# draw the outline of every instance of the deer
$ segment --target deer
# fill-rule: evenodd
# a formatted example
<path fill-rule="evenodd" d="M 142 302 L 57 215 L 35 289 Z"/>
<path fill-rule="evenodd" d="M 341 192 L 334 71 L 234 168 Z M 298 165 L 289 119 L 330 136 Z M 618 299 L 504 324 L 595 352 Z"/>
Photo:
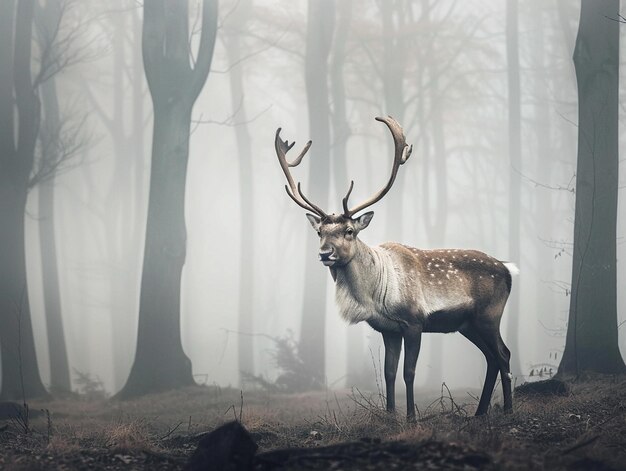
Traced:
<path fill-rule="evenodd" d="M 416 421 L 414 394 L 414 376 L 423 333 L 444 333 L 459 332 L 477 347 L 485 356 L 487 368 L 483 387 L 475 415 L 484 415 L 488 411 L 498 373 L 501 377 L 504 413 L 512 410 L 510 359 L 511 354 L 500 334 L 500 323 L 512 284 L 512 276 L 519 272 L 514 263 L 500 261 L 480 251 L 461 249 L 419 249 L 391 241 L 377 246 L 369 246 L 359 238 L 360 232 L 367 228 L 373 217 L 373 211 L 361 212 L 381 200 L 393 186 L 399 169 L 411 156 L 412 146 L 407 145 L 403 129 L 391 116 L 374 118 L 386 125 L 392 136 L 395 149 L 391 175 L 385 186 L 362 203 L 349 208 L 348 201 L 354 186 L 353 179 L 342 202 L 343 214 L 328 214 L 308 199 L 302 191 L 301 184 L 294 181 L 290 169 L 299 165 L 312 145 L 310 140 L 293 161 L 287 161 L 287 152 L 295 145 L 280 137 L 281 127 L 276 130 L 275 148 L 279 163 L 287 180 L 286 192 L 295 203 L 309 212 L 305 215 L 320 239 L 319 258 L 323 266 L 328 267 L 335 285 L 336 299 L 340 316 L 351 325 L 364 321 L 383 336 L 384 347 L 384 374 L 387 412 L 395 412 L 395 383 L 401 349 L 404 343 L 403 379 L 406 387 L 407 421 Z"/>

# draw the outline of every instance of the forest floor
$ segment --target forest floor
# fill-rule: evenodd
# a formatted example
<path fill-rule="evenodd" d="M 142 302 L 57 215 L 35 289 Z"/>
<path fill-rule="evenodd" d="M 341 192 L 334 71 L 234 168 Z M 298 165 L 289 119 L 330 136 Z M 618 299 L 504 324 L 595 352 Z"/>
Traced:
<path fill-rule="evenodd" d="M 495 396 L 489 416 L 472 417 L 477 402 L 475 392 L 442 390 L 419 405 L 418 423 L 407 425 L 402 415 L 390 415 L 384 411 L 380 395 L 343 390 L 301 394 L 274 394 L 258 391 L 244 392 L 216 387 L 197 387 L 145 397 L 130 402 L 76 397 L 29 403 L 29 415 L 0 421 L 0 470 L 88 469 L 105 470 L 146 469 L 183 469 L 202 437 L 219 425 L 232 420 L 240 420 L 258 446 L 254 469 L 544 469 L 603 470 L 626 469 L 626 377 L 580 379 L 571 383 L 568 396 L 515 394 L 513 414 L 503 414 Z M 300 449 L 292 453 L 271 451 L 294 447 Z M 427 396 L 417 388 L 418 396 Z"/>

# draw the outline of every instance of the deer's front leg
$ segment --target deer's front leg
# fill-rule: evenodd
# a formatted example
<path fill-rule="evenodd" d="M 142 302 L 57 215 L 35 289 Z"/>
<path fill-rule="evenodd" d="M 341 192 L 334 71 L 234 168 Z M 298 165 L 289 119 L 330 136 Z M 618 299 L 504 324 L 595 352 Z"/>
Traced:
<path fill-rule="evenodd" d="M 422 326 L 410 326 L 404 333 L 404 347 L 405 351 L 404 362 L 404 379 L 406 387 L 407 407 L 407 421 L 412 422 L 416 420 L 414 396 L 414 381 L 416 364 L 421 346 Z"/>
<path fill-rule="evenodd" d="M 391 412 L 395 411 L 395 382 L 402 342 L 402 337 L 401 333 L 387 332 L 382 333 L 385 349 L 385 356 L 384 373 L 386 389 L 386 401 L 387 411 Z"/>

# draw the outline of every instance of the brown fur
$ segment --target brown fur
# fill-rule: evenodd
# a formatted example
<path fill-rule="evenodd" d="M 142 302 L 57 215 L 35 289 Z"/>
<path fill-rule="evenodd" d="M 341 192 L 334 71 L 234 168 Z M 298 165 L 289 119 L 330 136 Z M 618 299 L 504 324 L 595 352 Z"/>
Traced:
<path fill-rule="evenodd" d="M 337 288 L 337 299 L 342 317 L 352 323 L 366 320 L 371 327 L 382 333 L 385 343 L 385 376 L 389 411 L 396 409 L 393 396 L 396 371 L 402 342 L 405 347 L 404 377 L 407 387 L 407 412 L 409 419 L 414 419 L 413 400 L 413 381 L 422 332 L 459 332 L 475 344 L 485 355 L 488 365 L 487 375 L 477 414 L 484 414 L 487 410 L 498 371 L 502 378 L 506 411 L 511 409 L 509 361 L 510 354 L 499 334 L 500 319 L 511 288 L 511 273 L 502 262 L 480 251 L 455 249 L 423 250 L 393 242 L 376 247 L 370 247 L 359 240 L 357 233 L 368 225 L 373 213 L 367 213 L 355 219 L 340 215 L 330 215 L 323 219 L 309 215 L 309 220 L 320 236 L 320 259 L 328 264 Z"/>

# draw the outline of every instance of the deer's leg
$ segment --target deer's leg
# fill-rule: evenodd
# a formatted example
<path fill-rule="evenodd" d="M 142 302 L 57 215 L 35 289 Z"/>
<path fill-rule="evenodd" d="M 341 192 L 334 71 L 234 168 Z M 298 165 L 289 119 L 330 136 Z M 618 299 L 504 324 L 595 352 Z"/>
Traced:
<path fill-rule="evenodd" d="M 503 341 L 498 330 L 481 331 L 480 335 L 495 358 L 500 373 L 502 385 L 504 405 L 503 408 L 505 412 L 510 412 L 512 409 L 512 397 L 511 386 L 512 376 L 510 373 L 510 352 Z"/>
<path fill-rule="evenodd" d="M 511 354 L 510 351 L 504 343 L 500 334 L 498 332 L 498 348 L 500 367 L 501 378 L 502 384 L 504 405 L 503 407 L 505 412 L 510 412 L 512 409 L 512 393 L 511 388 L 512 376 L 510 372 L 510 358 Z"/>
<path fill-rule="evenodd" d="M 386 403 L 387 411 L 391 412 L 395 411 L 395 382 L 401 348 L 402 342 L 402 337 L 400 333 L 388 332 L 384 332 L 382 333 L 385 350 L 385 357 L 384 372 L 386 391 Z"/>
<path fill-rule="evenodd" d="M 414 422 L 416 418 L 415 412 L 414 389 L 414 381 L 416 364 L 419 354 L 421 344 L 422 326 L 408 328 L 404 333 L 404 369 L 403 374 L 406 387 L 407 409 L 407 421 Z"/>
<path fill-rule="evenodd" d="M 487 413 L 499 369 L 498 362 L 495 355 L 475 329 L 476 328 L 470 326 L 460 331 L 460 333 L 477 346 L 485 356 L 487 363 L 487 370 L 483 387 L 478 407 L 475 413 L 476 416 Z"/>

